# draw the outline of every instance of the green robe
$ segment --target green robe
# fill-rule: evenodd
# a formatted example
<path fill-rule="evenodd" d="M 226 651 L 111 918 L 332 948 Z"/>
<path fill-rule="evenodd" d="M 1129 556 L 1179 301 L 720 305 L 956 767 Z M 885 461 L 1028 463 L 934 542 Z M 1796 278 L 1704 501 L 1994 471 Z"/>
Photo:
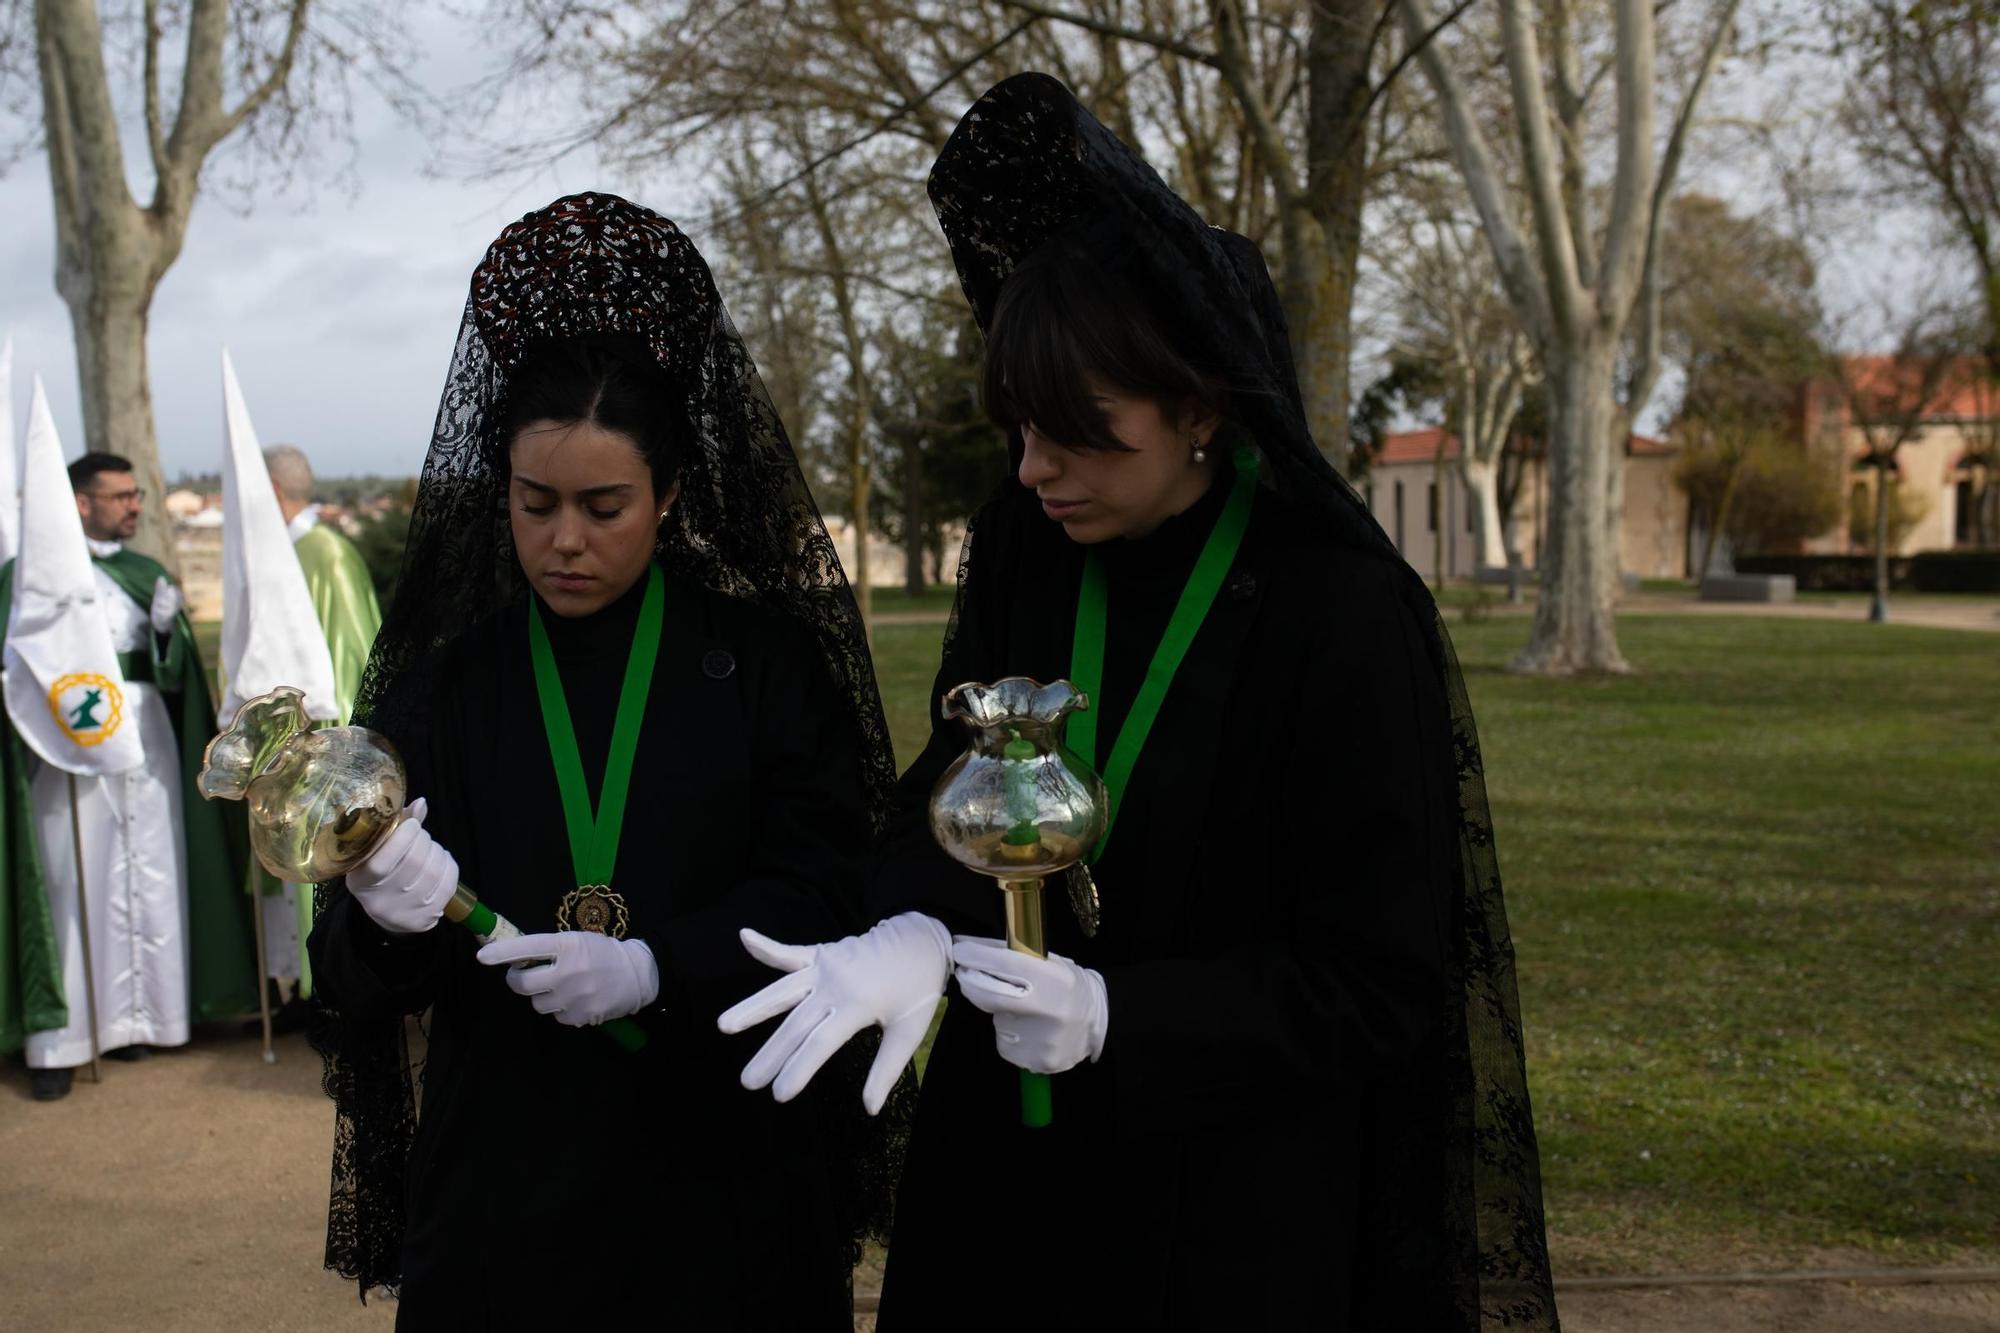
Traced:
<path fill-rule="evenodd" d="M 381 613 L 367 566 L 353 543 L 326 522 L 318 522 L 295 540 L 295 549 L 332 661 L 338 716 L 331 725 L 348 724 L 372 646 L 381 623 Z M 299 995 L 310 995 L 312 986 L 310 962 L 305 946 L 313 923 L 313 894 L 311 886 L 302 886 L 296 898 L 300 947 Z M 279 886 L 274 878 L 258 868 L 258 879 L 266 893 L 275 893 Z"/>
<path fill-rule="evenodd" d="M 295 547 L 309 592 L 331 656 L 339 714 L 335 724 L 347 725 L 382 616 L 367 566 L 351 541 L 324 522 L 319 522 L 296 540 Z"/>
<path fill-rule="evenodd" d="M 163 652 L 153 635 L 152 676 L 165 699 L 180 748 L 189 932 L 191 1016 L 196 1022 L 223 1019 L 257 1009 L 258 993 L 248 905 L 240 891 L 248 862 L 247 829 L 236 807 L 203 800 L 196 785 L 204 749 L 216 731 L 214 705 L 189 620 L 183 612 Z M 9 722 L 0 745 L 0 1052 L 19 1050 L 29 1032 L 61 1028 L 67 1021 L 59 952 L 53 935 L 29 792 L 28 750 Z M 150 607 L 155 581 L 166 573 L 158 562 L 128 549 L 94 560 L 141 607 Z M 0 647 L 11 608 L 13 563 L 0 568 Z"/>

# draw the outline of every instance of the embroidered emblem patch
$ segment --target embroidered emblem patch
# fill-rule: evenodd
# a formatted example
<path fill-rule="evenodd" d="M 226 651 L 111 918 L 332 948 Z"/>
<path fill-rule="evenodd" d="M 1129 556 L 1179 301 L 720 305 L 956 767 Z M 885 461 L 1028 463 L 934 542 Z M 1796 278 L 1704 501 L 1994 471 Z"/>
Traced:
<path fill-rule="evenodd" d="M 58 678 L 49 691 L 49 705 L 58 726 L 77 746 L 92 747 L 101 744 L 117 732 L 123 721 L 123 693 L 117 682 L 97 673 L 68 673 Z"/>

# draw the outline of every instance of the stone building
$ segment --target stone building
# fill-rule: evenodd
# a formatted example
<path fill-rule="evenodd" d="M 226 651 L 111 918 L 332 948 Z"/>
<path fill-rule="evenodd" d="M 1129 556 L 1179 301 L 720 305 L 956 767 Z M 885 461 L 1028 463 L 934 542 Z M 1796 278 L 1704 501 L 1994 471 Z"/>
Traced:
<path fill-rule="evenodd" d="M 1456 436 L 1437 427 L 1390 434 L 1359 488 L 1379 523 L 1415 569 L 1428 581 L 1433 581 L 1441 543 L 1446 580 L 1473 578 L 1479 563 L 1471 497 L 1452 466 L 1460 446 Z M 1688 572 L 1687 501 L 1672 479 L 1678 446 L 1635 433 L 1628 441 L 1625 456 L 1622 569 L 1645 578 L 1681 578 Z M 1516 543 L 1528 568 L 1536 567 L 1546 536 L 1549 506 L 1546 458 L 1526 440 L 1518 439 L 1508 448 L 1521 450 L 1509 464 L 1521 468 L 1512 514 Z"/>

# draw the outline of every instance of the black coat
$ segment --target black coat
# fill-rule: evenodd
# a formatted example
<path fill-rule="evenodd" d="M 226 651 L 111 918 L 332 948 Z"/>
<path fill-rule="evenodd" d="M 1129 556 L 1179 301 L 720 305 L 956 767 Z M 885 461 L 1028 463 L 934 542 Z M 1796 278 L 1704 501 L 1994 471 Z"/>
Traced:
<path fill-rule="evenodd" d="M 850 1269 L 826 1160 L 827 1094 L 811 1093 L 784 1107 L 737 1081 L 760 1036 L 721 1037 L 714 1016 L 772 978 L 736 938 L 746 924 L 783 940 L 833 939 L 854 929 L 868 824 L 855 779 L 852 733 L 811 636 L 768 613 L 669 579 L 661 649 L 636 758 L 614 887 L 631 905 L 630 937 L 646 940 L 659 964 L 660 1000 L 638 1016 L 651 1041 L 630 1055 L 601 1032 L 562 1026 L 506 987 L 500 970 L 477 964 L 471 934 L 448 922 L 421 936 L 390 938 L 344 895 L 316 925 L 311 940 L 315 978 L 331 1004 L 357 1017 L 430 1011 L 428 1054 L 411 1166 L 400 1327 L 661 1327 L 776 1330 L 849 1329 Z M 557 904 L 576 883 L 531 668 L 523 602 L 479 625 L 446 650 L 429 739 L 409 752 L 413 792 L 430 798 L 430 828 L 482 900 L 528 933 L 555 930 Z M 583 622 L 546 615 L 595 803 L 640 589 Z"/>
<path fill-rule="evenodd" d="M 1453 793 L 1431 774 L 1449 722 L 1404 585 L 1407 568 L 1326 543 L 1272 493 L 1262 491 L 1232 572 L 1167 694 L 1097 871 L 1104 921 L 1095 940 L 1081 937 L 1060 884 L 1048 885 L 1048 947 L 1104 975 L 1110 1016 L 1102 1060 L 1054 1077 L 1055 1124 L 1037 1132 L 1018 1126 L 1017 1071 L 996 1054 L 991 1019 L 954 994 L 927 1069 L 890 1252 L 881 1328 L 1426 1328 L 1425 1293 L 1370 1288 L 1373 1246 L 1442 1247 L 1435 1231 L 1438 1157 L 1447 1097 L 1434 1085 L 1449 902 L 1457 878 Z M 1082 555 L 1026 494 L 1012 488 L 976 518 L 959 623 L 937 677 L 937 693 L 966 680 L 1067 676 Z M 1225 484 L 1145 540 L 1105 545 L 1109 620 L 1097 763 L 1107 754 L 1184 580 L 1224 498 Z M 928 839 L 923 806 L 941 771 L 968 743 L 958 724 L 938 722 L 923 754 L 903 777 L 891 853 L 874 878 L 874 911 L 926 910 L 958 932 L 1001 934 L 1000 896 L 991 883 L 951 865 Z"/>

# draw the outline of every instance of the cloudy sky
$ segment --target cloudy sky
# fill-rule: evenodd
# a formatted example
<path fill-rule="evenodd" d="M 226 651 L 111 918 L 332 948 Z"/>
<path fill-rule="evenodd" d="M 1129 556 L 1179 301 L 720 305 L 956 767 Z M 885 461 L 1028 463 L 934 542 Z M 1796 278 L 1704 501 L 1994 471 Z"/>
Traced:
<path fill-rule="evenodd" d="M 229 348 L 259 433 L 265 443 L 294 442 L 308 451 L 322 475 L 415 473 L 422 463 L 472 270 L 502 225 L 566 192 L 601 185 L 669 210 L 690 193 L 667 182 L 626 180 L 581 156 L 530 178 L 475 182 L 440 177 L 427 170 L 434 148 L 369 91 L 356 84 L 357 188 L 300 189 L 259 200 L 246 216 L 212 196 L 197 201 L 184 252 L 165 277 L 152 307 L 149 350 L 159 443 L 166 475 L 216 470 L 222 445 L 220 351 Z M 0 178 L 0 332 L 15 341 L 15 429 L 25 419 L 31 372 L 42 375 L 67 454 L 82 452 L 82 430 L 69 314 L 53 287 L 53 221 L 46 162 L 34 155 Z M 418 25 L 427 85 L 437 92 L 461 85 L 478 71 L 476 44 L 456 20 L 437 16 Z"/>

